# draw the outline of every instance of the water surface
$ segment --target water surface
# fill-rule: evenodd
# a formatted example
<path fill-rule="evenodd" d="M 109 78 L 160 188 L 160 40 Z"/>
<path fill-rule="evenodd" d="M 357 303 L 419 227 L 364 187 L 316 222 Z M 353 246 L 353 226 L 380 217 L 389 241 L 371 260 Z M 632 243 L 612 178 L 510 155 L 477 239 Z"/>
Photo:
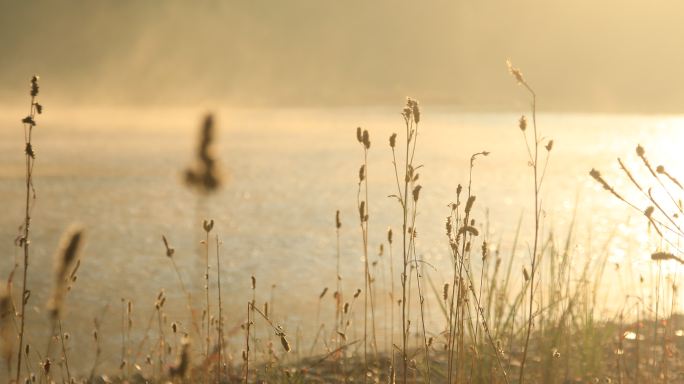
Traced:
<path fill-rule="evenodd" d="M 369 130 L 372 143 L 368 160 L 371 261 L 379 260 L 386 272 L 377 271 L 377 284 L 389 285 L 388 255 L 376 256 L 390 226 L 398 233 L 402 213 L 396 201 L 386 196 L 397 193 L 388 138 L 394 132 L 404 135 L 403 121 L 397 108 L 351 109 L 224 110 L 217 113 L 218 133 L 217 153 L 225 179 L 224 188 L 204 201 L 182 184 L 182 170 L 191 163 L 201 111 L 88 110 L 81 113 L 47 111 L 35 131 L 37 201 L 34 212 L 29 285 L 32 292 L 29 322 L 32 344 L 45 345 L 46 314 L 44 306 L 52 286 L 52 255 L 62 231 L 74 221 L 87 227 L 87 238 L 79 278 L 67 300 L 64 328 L 71 334 L 70 351 L 81 356 L 72 363 L 77 371 L 86 372 L 92 363 L 94 316 L 103 316 L 104 368 L 117 367 L 121 348 L 121 299 L 134 300 L 133 339 L 140 338 L 159 290 L 166 290 L 169 322 L 180 319 L 187 330 L 184 299 L 160 237 L 165 234 L 177 251 L 175 257 L 187 285 L 201 287 L 201 259 L 198 255 L 201 218 L 212 217 L 222 241 L 222 296 L 230 329 L 245 319 L 244 308 L 251 297 L 250 275 L 257 276 L 257 301 L 272 300 L 272 316 L 295 337 L 297 330 L 304 336 L 300 350 L 306 351 L 319 321 L 330 323 L 335 311 L 329 295 L 317 316 L 318 295 L 325 286 L 334 290 L 336 257 L 335 210 L 342 211 L 341 248 L 343 287 L 347 295 L 362 286 L 363 256 L 356 201 L 358 170 L 364 154 L 354 135 L 357 125 Z M 611 309 L 617 309 L 639 274 L 650 277 L 649 252 L 659 246 L 648 233 L 646 223 L 637 212 L 627 210 L 588 177 L 590 168 L 597 167 L 622 190 L 629 191 L 628 181 L 619 173 L 616 158 L 621 157 L 638 170 L 634 149 L 637 143 L 644 145 L 654 165 L 663 163 L 675 175 L 684 175 L 680 150 L 684 137 L 684 120 L 677 116 L 542 114 L 537 118 L 543 137 L 555 139 L 543 187 L 543 228 L 563 242 L 576 209 L 573 249 L 575 260 L 594 259 L 597 265 L 608 258 L 607 289 L 619 298 Z M 427 273 L 437 286 L 450 279 L 449 256 L 444 230 L 447 204 L 454 201 L 457 184 L 467 184 L 470 155 L 485 150 L 491 154 L 476 160 L 472 180 L 476 219 L 492 248 L 500 247 L 500 257 L 508 259 L 516 226 L 521 216 L 523 228 L 516 255 L 520 262 L 529 262 L 533 202 L 532 175 L 516 114 L 474 114 L 424 107 L 415 160 L 421 164 L 417 252 L 430 266 Z M 0 234 L 0 276 L 7 276 L 21 252 L 13 243 L 23 216 L 23 138 L 20 112 L 4 110 L 0 116 Z M 441 322 L 434 307 L 430 323 L 435 330 Z M 639 174 L 646 184 L 653 184 L 641 170 Z M 613 266 L 622 265 L 620 280 Z M 240 355 L 236 337 L 233 353 Z M 387 297 L 382 287 L 377 295 Z"/>

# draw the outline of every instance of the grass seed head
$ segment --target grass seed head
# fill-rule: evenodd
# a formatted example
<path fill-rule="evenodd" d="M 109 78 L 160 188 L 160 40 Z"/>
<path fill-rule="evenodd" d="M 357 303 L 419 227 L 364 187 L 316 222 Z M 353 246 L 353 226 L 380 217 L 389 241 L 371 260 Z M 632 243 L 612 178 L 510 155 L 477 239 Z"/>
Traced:
<path fill-rule="evenodd" d="M 79 257 L 83 236 L 83 229 L 79 226 L 74 225 L 68 229 L 63 235 L 58 249 L 55 255 L 55 286 L 53 290 L 52 297 L 48 305 L 50 314 L 53 319 L 58 318 L 62 309 L 64 299 L 67 289 L 67 280 L 73 270 L 73 267 Z"/>
<path fill-rule="evenodd" d="M 162 234 L 162 239 L 165 246 L 166 252 L 166 256 L 170 258 L 174 255 L 175 251 L 175 249 L 170 246 L 168 241 L 166 237 L 163 235 Z"/>
<path fill-rule="evenodd" d="M 391 148 L 395 148 L 397 135 L 398 134 L 394 133 L 390 136 L 389 141 L 389 143 Z"/>
<path fill-rule="evenodd" d="M 637 156 L 642 157 L 645 155 L 645 151 L 643 147 L 641 145 L 637 145 L 636 150 L 636 152 Z"/>
<path fill-rule="evenodd" d="M 470 213 L 473 205 L 476 198 L 474 195 L 469 197 L 466 203 L 465 209 L 465 213 L 468 214 Z"/>
<path fill-rule="evenodd" d="M 363 144 L 366 150 L 370 148 L 370 143 L 369 134 L 367 130 L 363 130 L 362 141 Z"/>
<path fill-rule="evenodd" d="M 509 60 L 507 60 L 506 63 L 509 71 L 519 84 L 524 84 L 525 82 L 522 72 L 517 68 L 513 66 L 512 62 Z"/>
<path fill-rule="evenodd" d="M 31 81 L 30 96 L 35 97 L 38 95 L 39 91 L 39 84 L 38 86 L 39 76 L 37 75 L 33 75 Z"/>
<path fill-rule="evenodd" d="M 652 206 L 650 206 L 645 209 L 644 214 L 647 218 L 651 218 L 652 215 L 654 211 L 654 207 Z"/>
<path fill-rule="evenodd" d="M 674 260 L 682 264 L 684 264 L 684 260 L 678 257 L 671 253 L 667 252 L 656 252 L 651 255 L 651 259 L 654 261 L 659 261 Z M 673 284 L 673 289 L 677 290 L 676 289 L 675 286 Z"/>
<path fill-rule="evenodd" d="M 421 114 L 418 101 L 409 97 L 407 97 L 407 99 L 406 108 L 410 109 L 410 112 L 412 116 L 415 123 L 417 124 L 419 123 L 421 118 Z"/>
<path fill-rule="evenodd" d="M 413 194 L 414 203 L 415 202 L 417 202 L 419 198 L 420 192 L 421 188 L 422 189 L 421 185 L 417 185 L 413 190 L 412 194 Z"/>
<path fill-rule="evenodd" d="M 203 220 L 203 228 L 205 232 L 210 233 L 214 226 L 214 220 L 212 219 L 210 220 Z"/>
<path fill-rule="evenodd" d="M 286 352 L 290 352 L 291 350 L 290 344 L 289 343 L 284 334 L 281 334 L 280 337 L 281 343 L 283 348 Z"/>

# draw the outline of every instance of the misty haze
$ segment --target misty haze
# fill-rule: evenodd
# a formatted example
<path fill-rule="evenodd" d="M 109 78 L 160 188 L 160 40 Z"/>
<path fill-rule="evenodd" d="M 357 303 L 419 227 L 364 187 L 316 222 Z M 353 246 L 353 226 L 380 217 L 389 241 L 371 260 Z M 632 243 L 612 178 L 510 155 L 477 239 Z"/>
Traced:
<path fill-rule="evenodd" d="M 684 140 L 684 52 L 680 47 L 684 2 L 622 1 L 355 1 L 21 1 L 0 1 L 0 256 L 0 383 L 82 383 L 684 383 L 684 318 L 681 314 L 684 172 L 680 149 Z"/>

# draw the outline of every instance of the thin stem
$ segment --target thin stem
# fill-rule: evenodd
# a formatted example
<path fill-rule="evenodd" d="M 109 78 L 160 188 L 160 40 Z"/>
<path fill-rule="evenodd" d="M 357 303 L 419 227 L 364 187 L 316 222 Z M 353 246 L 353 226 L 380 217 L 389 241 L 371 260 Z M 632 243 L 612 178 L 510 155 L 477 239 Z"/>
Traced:
<path fill-rule="evenodd" d="M 390 266 L 390 273 L 391 277 L 390 282 L 391 286 L 390 301 L 390 341 L 391 363 L 391 371 L 390 384 L 394 384 L 395 380 L 395 371 L 396 369 L 395 364 L 394 341 L 394 302 L 395 298 L 394 283 L 394 268 L 393 255 L 392 242 L 390 239 L 389 244 Z"/>
<path fill-rule="evenodd" d="M 223 333 L 222 322 L 223 322 L 222 313 L 221 283 L 220 254 L 220 240 L 218 235 L 216 235 L 216 249 L 217 271 L 218 304 L 219 308 L 218 322 L 218 367 L 216 377 L 217 375 L 217 383 L 220 383 L 221 377 L 221 372 L 223 367 L 222 354 L 222 349 Z"/>
<path fill-rule="evenodd" d="M 206 357 L 208 358 L 210 355 L 211 333 L 210 329 L 211 325 L 210 304 L 209 271 L 209 231 L 205 230 L 206 234 L 205 245 L 206 254 L 205 255 L 206 260 L 205 281 L 206 305 Z M 209 382 L 208 381 L 208 364 L 205 371 L 205 381 Z"/>
<path fill-rule="evenodd" d="M 362 143 L 364 150 L 364 160 L 362 178 L 359 180 L 357 198 L 357 204 L 359 208 L 360 220 L 360 227 L 362 234 L 364 258 L 364 382 L 367 382 L 368 362 L 367 351 L 368 319 L 368 307 L 370 283 L 368 256 L 368 224 L 367 220 L 368 204 L 368 188 L 367 179 L 368 175 L 367 164 L 367 149 L 366 144 Z M 361 205 L 360 196 L 363 185 L 365 193 L 365 201 Z"/>
<path fill-rule="evenodd" d="M 199 337 L 201 337 L 201 331 L 197 322 L 197 320 L 192 308 L 192 299 L 191 292 L 187 290 L 180 273 L 180 271 L 173 257 L 169 257 L 182 290 L 186 297 L 187 301 L 187 308 L 190 313 L 193 326 L 193 328 Z"/>
<path fill-rule="evenodd" d="M 426 373 L 427 382 L 430 383 L 431 379 L 430 371 L 429 350 L 425 325 L 424 308 L 424 298 L 421 283 L 419 267 L 417 257 L 415 250 L 415 223 L 417 212 L 417 201 L 414 201 L 411 226 L 412 230 L 412 235 L 410 241 L 410 248 L 412 251 L 415 267 L 416 277 L 419 299 L 421 321 L 423 333 L 423 338 L 425 355 Z"/>
<path fill-rule="evenodd" d="M 166 349 L 165 342 L 165 338 L 163 330 L 162 311 L 161 306 L 158 306 L 157 310 L 157 314 L 159 333 L 159 365 L 158 369 L 159 377 L 160 379 L 163 373 L 164 361 L 165 347 Z"/>
<path fill-rule="evenodd" d="M 406 199 L 408 191 L 408 181 L 409 153 L 411 125 L 409 118 L 405 117 L 406 134 L 405 161 L 404 189 L 402 196 L 403 221 L 402 224 L 402 251 L 403 259 L 402 284 L 402 342 L 403 376 L 403 383 L 407 384 L 408 361 L 407 348 L 408 341 L 407 339 L 409 330 L 407 320 L 407 291 L 406 280 L 408 277 L 407 270 L 408 262 L 406 237 L 407 231 L 407 206 Z"/>
<path fill-rule="evenodd" d="M 342 279 L 340 268 L 340 228 L 341 224 L 339 221 L 339 211 L 338 211 L 336 221 L 336 256 L 337 260 L 336 271 L 336 288 L 337 296 L 335 297 L 336 303 L 335 302 L 336 308 L 335 331 L 337 332 L 336 337 L 338 347 L 342 346 L 341 345 L 341 336 L 339 335 L 342 325 L 342 299 L 343 301 L 341 281 Z"/>
<path fill-rule="evenodd" d="M 20 317 L 19 344 L 17 355 L 17 363 L 16 382 L 19 383 L 21 376 L 21 367 L 23 350 L 25 321 L 25 309 L 28 299 L 27 281 L 29 262 L 30 231 L 31 213 L 32 209 L 31 200 L 31 192 L 33 189 L 33 181 L 32 177 L 34 160 L 32 153 L 29 149 L 32 145 L 31 141 L 33 124 L 29 123 L 24 123 L 25 140 L 26 148 L 25 152 L 26 160 L 25 187 L 26 185 L 25 196 L 25 216 L 23 226 L 23 236 L 21 240 L 24 252 L 22 284 L 21 306 Z M 35 116 L 35 97 L 32 90 L 31 102 L 29 112 L 29 116 L 33 122 Z"/>
<path fill-rule="evenodd" d="M 72 378 L 70 372 L 68 360 L 68 357 L 65 345 L 64 337 L 64 333 L 62 329 L 62 324 L 61 319 L 57 319 L 60 334 L 60 338 L 65 367 L 67 374 L 68 382 L 71 383 Z"/>
<path fill-rule="evenodd" d="M 524 372 L 533 322 L 534 298 L 534 286 L 536 270 L 537 251 L 538 247 L 540 214 L 540 205 L 539 194 L 541 186 L 538 179 L 538 165 L 539 139 L 537 131 L 536 118 L 536 95 L 526 82 L 521 83 L 526 87 L 531 94 L 532 98 L 532 107 L 534 143 L 534 159 L 533 163 L 534 183 L 535 226 L 533 249 L 532 250 L 532 257 L 529 290 L 530 288 L 528 315 L 526 333 L 520 369 L 519 380 L 520 384 L 524 384 Z"/>
<path fill-rule="evenodd" d="M 245 361 L 245 384 L 249 383 L 248 382 L 249 374 L 249 359 L 250 345 L 249 341 L 251 324 L 250 313 L 251 306 L 251 302 L 248 302 L 247 309 L 247 314 L 246 337 L 245 336 L 246 343 L 246 347 L 244 359 Z"/>

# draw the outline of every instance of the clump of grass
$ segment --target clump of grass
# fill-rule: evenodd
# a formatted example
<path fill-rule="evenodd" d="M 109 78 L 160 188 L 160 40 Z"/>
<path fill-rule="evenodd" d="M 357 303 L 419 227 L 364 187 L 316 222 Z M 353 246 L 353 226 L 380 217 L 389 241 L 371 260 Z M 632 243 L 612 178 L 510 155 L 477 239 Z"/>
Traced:
<path fill-rule="evenodd" d="M 673 261 L 679 264 L 684 264 L 684 260 L 679 256 L 682 252 L 680 248 L 681 241 L 684 237 L 684 232 L 678 223 L 683 211 L 681 199 L 676 197 L 677 192 L 682 193 L 684 189 L 677 179 L 665 170 L 665 165 L 652 166 L 643 146 L 637 144 L 635 153 L 645 171 L 647 179 L 658 184 L 656 186 L 644 187 L 650 181 L 639 180 L 637 171 L 628 167 L 625 162 L 618 158 L 619 167 L 641 198 L 619 192 L 608 182 L 598 170 L 592 169 L 588 174 L 617 200 L 645 216 L 648 229 L 653 229 L 660 244 L 656 250 L 651 253 L 650 259 L 656 263 L 655 289 L 652 295 L 652 309 L 654 318 L 652 344 L 651 349 L 652 355 L 646 360 L 651 367 L 650 373 L 652 378 L 667 378 L 669 369 L 669 365 L 667 357 L 668 351 L 668 331 L 659 320 L 661 313 L 661 296 L 668 293 L 663 291 L 662 263 Z M 640 376 L 640 363 L 638 349 L 637 350 L 636 376 Z M 674 300 L 670 312 L 670 319 L 674 316 Z M 672 285 L 672 295 L 675 296 L 676 286 Z M 658 341 L 659 332 L 663 334 L 662 341 Z M 662 358 L 656 356 L 659 347 Z M 643 277 L 639 278 L 643 285 Z"/>

